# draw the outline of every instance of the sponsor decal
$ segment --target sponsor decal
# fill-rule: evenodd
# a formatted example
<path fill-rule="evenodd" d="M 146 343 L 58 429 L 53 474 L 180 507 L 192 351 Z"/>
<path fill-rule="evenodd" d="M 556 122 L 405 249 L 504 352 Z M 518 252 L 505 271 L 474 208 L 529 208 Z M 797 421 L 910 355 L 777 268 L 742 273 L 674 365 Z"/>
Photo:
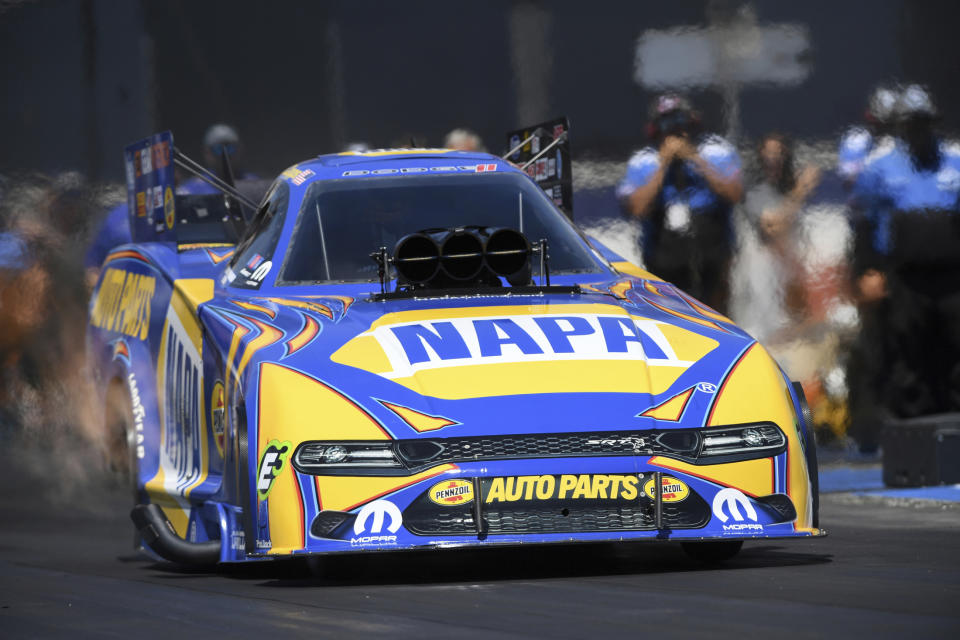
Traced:
<path fill-rule="evenodd" d="M 168 492 L 186 496 L 189 489 L 195 486 L 205 478 L 207 456 L 205 436 L 203 428 L 205 421 L 201 354 L 172 306 L 167 314 L 161 349 L 161 377 L 157 386 L 165 393 L 161 403 L 163 410 L 162 422 L 164 431 L 162 437 L 161 467 L 164 475 L 164 487 Z"/>
<path fill-rule="evenodd" d="M 248 262 L 246 266 L 247 269 L 252 270 L 262 263 L 264 259 L 260 254 L 255 254 Z"/>
<path fill-rule="evenodd" d="M 146 217 L 146 193 L 142 191 L 138 191 L 136 194 L 136 205 L 137 217 Z"/>
<path fill-rule="evenodd" d="M 685 483 L 678 479 L 671 476 L 661 476 L 661 498 L 663 502 L 681 502 L 686 499 L 689 494 L 689 489 Z M 650 478 L 643 486 L 644 494 L 650 498 L 655 500 L 655 478 Z"/>
<path fill-rule="evenodd" d="M 763 532 L 763 526 L 757 523 L 758 517 L 755 509 L 748 498 L 739 490 L 732 488 L 724 488 L 717 492 L 713 500 L 712 507 L 713 514 L 722 524 L 723 532 Z"/>
<path fill-rule="evenodd" d="M 547 158 L 541 158 L 536 161 L 535 166 L 535 180 L 540 181 L 547 179 Z"/>
<path fill-rule="evenodd" d="M 158 185 L 152 188 L 152 209 L 161 209 L 164 205 L 163 198 L 163 194 L 162 187 Z"/>
<path fill-rule="evenodd" d="M 128 373 L 128 385 L 130 393 L 133 417 L 134 419 L 134 435 L 136 447 L 136 454 L 138 459 L 143 459 L 145 455 L 144 440 L 144 426 L 145 410 L 142 403 L 134 372 Z"/>
<path fill-rule="evenodd" d="M 118 332 L 142 340 L 146 339 L 149 331 L 151 306 L 156 286 L 156 278 L 115 268 L 109 268 L 104 275 L 91 312 L 91 323 L 100 328 L 110 331 Z"/>
<path fill-rule="evenodd" d="M 389 378 L 406 377 L 424 369 L 483 364 L 565 360 L 646 360 L 650 365 L 686 367 L 692 363 L 679 360 L 656 321 L 619 315 L 583 314 L 546 314 L 534 316 L 455 318 L 445 320 L 382 325 L 363 335 L 374 335 L 391 365 L 392 370 L 381 374 Z"/>
<path fill-rule="evenodd" d="M 554 140 L 561 136 L 564 131 L 563 125 L 559 124 L 555 124 L 553 128 L 553 133 L 552 135 Z"/>
<path fill-rule="evenodd" d="M 520 145 L 521 139 L 516 133 L 510 137 L 509 144 L 509 149 L 515 149 Z M 515 161 L 519 159 L 520 150 L 519 149 L 510 157 Z"/>
<path fill-rule="evenodd" d="M 352 546 L 358 546 L 368 544 L 396 544 L 397 536 L 388 534 L 395 534 L 402 525 L 402 514 L 399 508 L 392 502 L 385 500 L 376 500 L 363 506 L 358 513 L 353 526 L 354 536 L 350 541 Z M 387 534 L 383 534 L 385 527 Z"/>
<path fill-rule="evenodd" d="M 555 162 L 555 174 L 557 179 L 562 179 L 562 154 L 558 151 L 556 155 Z"/>
<path fill-rule="evenodd" d="M 554 177 L 556 172 L 556 158 L 552 157 L 547 160 L 547 169 L 546 171 L 547 177 Z"/>
<path fill-rule="evenodd" d="M 628 501 L 637 499 L 639 479 L 636 475 L 613 474 L 583 475 L 564 474 L 559 476 L 548 475 L 536 476 L 498 477 L 491 480 L 484 500 L 485 504 L 536 500 L 623 500 Z"/>
<path fill-rule="evenodd" d="M 696 385 L 697 390 L 705 393 L 712 394 L 716 392 L 717 388 L 715 384 L 707 382 L 701 382 Z"/>
<path fill-rule="evenodd" d="M 153 167 L 158 171 L 165 168 L 169 165 L 169 142 L 165 140 L 165 141 L 156 143 L 151 147 Z"/>
<path fill-rule="evenodd" d="M 315 175 L 314 171 L 307 169 L 302 171 L 290 180 L 295 185 L 299 186 L 303 184 L 307 179 Z"/>
<path fill-rule="evenodd" d="M 442 173 L 451 172 L 468 172 L 472 173 L 489 172 L 493 172 L 497 171 L 497 166 L 494 162 L 484 164 L 450 166 L 416 167 L 386 168 L 370 170 L 347 170 L 342 173 L 342 177 L 351 177 L 377 175 L 414 174 L 419 174 L 429 172 L 438 172 Z"/>
<path fill-rule="evenodd" d="M 259 286 L 272 268 L 272 261 L 267 261 L 260 264 L 248 277 L 247 284 L 253 286 Z"/>
<path fill-rule="evenodd" d="M 142 170 L 142 175 L 147 175 L 153 171 L 152 160 L 151 147 L 146 147 L 139 152 Z"/>
<path fill-rule="evenodd" d="M 539 135 L 534 135 L 530 143 L 531 149 L 530 149 L 532 154 L 535 155 L 540 152 L 541 144 Z"/>
<path fill-rule="evenodd" d="M 214 383 L 211 397 L 210 408 L 211 414 L 211 425 L 216 445 L 221 456 L 224 456 L 225 420 L 224 387 L 222 381 L 218 380 Z"/>
<path fill-rule="evenodd" d="M 474 500 L 473 482 L 467 480 L 457 479 L 440 482 L 434 485 L 429 491 L 429 499 L 434 503 L 443 506 L 457 506 L 467 504 Z"/>
<path fill-rule="evenodd" d="M 235 530 L 231 532 L 231 539 L 230 546 L 232 550 L 241 551 L 245 550 L 245 532 L 242 530 Z"/>
<path fill-rule="evenodd" d="M 141 156 L 140 156 L 139 152 L 133 152 L 132 156 L 135 172 L 135 176 L 138 178 L 142 176 Z"/>
<path fill-rule="evenodd" d="M 282 442 L 275 439 L 269 441 L 259 463 L 257 487 L 259 498 L 263 500 L 267 499 L 272 488 L 274 481 L 284 469 L 292 448 L 291 443 L 286 441 Z"/>
<path fill-rule="evenodd" d="M 173 190 L 167 186 L 163 199 L 163 205 L 166 225 L 168 229 L 172 229 L 175 221 L 175 210 Z"/>

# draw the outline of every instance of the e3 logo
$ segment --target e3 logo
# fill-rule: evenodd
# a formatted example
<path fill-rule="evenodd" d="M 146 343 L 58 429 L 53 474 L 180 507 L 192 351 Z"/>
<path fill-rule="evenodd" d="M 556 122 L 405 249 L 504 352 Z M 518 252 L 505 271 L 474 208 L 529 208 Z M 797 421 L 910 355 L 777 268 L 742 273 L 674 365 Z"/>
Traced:
<path fill-rule="evenodd" d="M 260 499 L 266 499 L 276 479 L 285 467 L 291 446 L 290 442 L 281 442 L 277 440 L 270 440 L 259 464 L 257 489 Z"/>

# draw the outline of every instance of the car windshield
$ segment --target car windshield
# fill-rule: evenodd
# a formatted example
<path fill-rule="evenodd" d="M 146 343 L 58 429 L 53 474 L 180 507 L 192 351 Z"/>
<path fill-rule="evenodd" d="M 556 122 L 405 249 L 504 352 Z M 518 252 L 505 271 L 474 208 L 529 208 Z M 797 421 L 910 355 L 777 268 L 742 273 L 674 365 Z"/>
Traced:
<path fill-rule="evenodd" d="M 599 272 L 601 268 L 572 224 L 556 210 L 543 191 L 522 176 L 510 173 L 479 175 L 411 176 L 400 177 L 347 179 L 314 183 L 305 196 L 278 283 L 374 281 L 378 278 L 377 265 L 369 255 L 384 246 L 392 253 L 397 242 L 407 234 L 426 229 L 466 227 L 471 225 L 510 228 L 524 233 L 532 244 L 545 237 L 549 244 L 550 271 L 554 274 Z"/>

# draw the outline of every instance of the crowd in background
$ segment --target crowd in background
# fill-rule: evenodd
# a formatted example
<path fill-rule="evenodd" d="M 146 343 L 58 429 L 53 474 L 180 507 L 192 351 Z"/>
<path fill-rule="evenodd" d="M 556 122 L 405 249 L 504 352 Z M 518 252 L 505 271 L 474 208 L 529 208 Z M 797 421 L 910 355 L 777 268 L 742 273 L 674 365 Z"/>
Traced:
<path fill-rule="evenodd" d="M 960 279 L 955 262 L 958 235 L 957 194 L 960 187 L 960 152 L 936 138 L 933 99 L 919 86 L 881 86 L 870 99 L 866 119 L 843 134 L 834 163 L 799 163 L 793 141 L 787 132 L 771 132 L 752 145 L 736 144 L 703 129 L 698 112 L 685 97 L 671 93 L 659 96 L 649 110 L 648 144 L 630 159 L 616 191 L 624 215 L 641 226 L 641 254 L 648 269 L 733 318 L 771 351 L 792 378 L 803 381 L 821 438 L 850 446 L 849 435 L 864 453 L 875 451 L 884 420 L 960 408 L 957 333 L 960 305 L 953 297 Z M 123 190 L 88 184 L 75 173 L 57 177 L 21 176 L 0 183 L 0 421 L 49 423 L 70 390 L 81 386 L 87 296 L 105 254 L 130 238 Z M 240 137 L 229 125 L 215 125 L 204 138 L 205 163 L 215 171 L 224 154 L 239 159 Z M 468 129 L 455 129 L 443 141 L 448 148 L 484 150 L 483 141 Z M 198 193 L 210 187 L 194 180 L 182 182 L 182 188 Z M 353 142 L 348 150 L 365 150 L 366 144 Z"/>

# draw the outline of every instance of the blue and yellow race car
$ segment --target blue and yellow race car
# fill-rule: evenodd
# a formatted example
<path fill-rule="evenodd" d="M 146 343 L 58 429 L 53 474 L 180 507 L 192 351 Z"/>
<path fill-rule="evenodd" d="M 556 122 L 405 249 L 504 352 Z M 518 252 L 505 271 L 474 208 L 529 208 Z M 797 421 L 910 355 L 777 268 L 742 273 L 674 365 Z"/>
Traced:
<path fill-rule="evenodd" d="M 173 562 L 204 565 L 296 555 L 430 548 L 609 541 L 678 541 L 695 557 L 717 560 L 735 555 L 745 539 L 817 537 L 816 451 L 801 389 L 790 381 L 761 345 L 720 314 L 583 235 L 529 176 L 496 156 L 439 149 L 378 150 L 321 156 L 295 165 L 278 177 L 249 221 L 229 196 L 176 196 L 173 166 L 178 157 L 169 132 L 133 144 L 125 152 L 133 242 L 109 253 L 90 304 L 89 349 L 111 433 L 128 444 L 136 502 L 132 515 L 143 548 Z"/>

